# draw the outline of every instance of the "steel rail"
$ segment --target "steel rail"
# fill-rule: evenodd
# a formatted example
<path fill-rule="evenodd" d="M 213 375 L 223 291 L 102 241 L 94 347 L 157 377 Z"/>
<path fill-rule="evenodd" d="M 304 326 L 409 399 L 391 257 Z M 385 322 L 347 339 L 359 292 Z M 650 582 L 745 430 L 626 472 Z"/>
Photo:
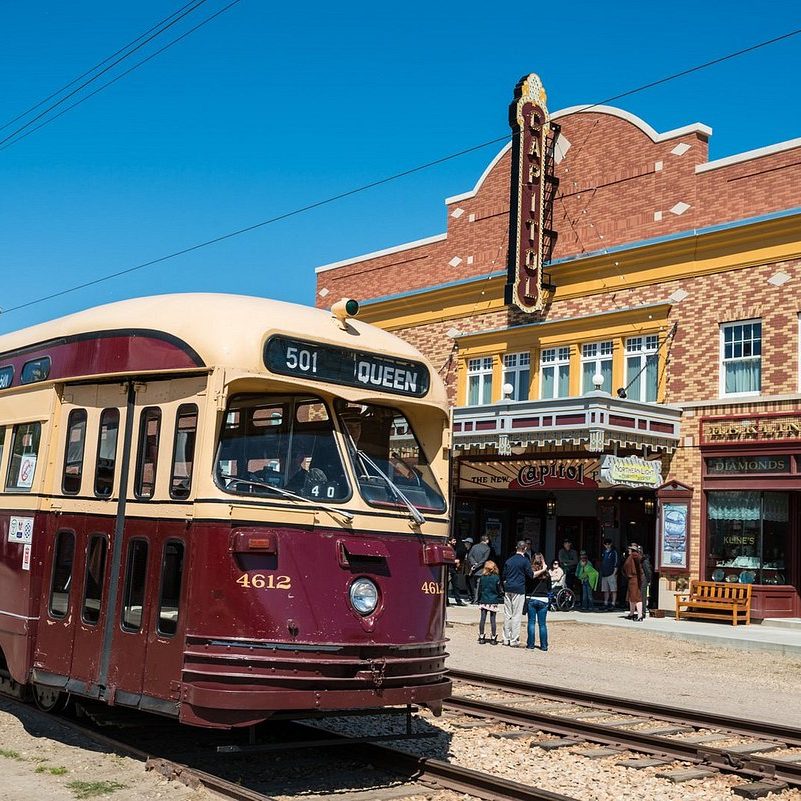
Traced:
<path fill-rule="evenodd" d="M 543 684 L 486 675 L 451 669 L 447 675 L 453 680 L 479 685 L 494 689 L 507 689 L 529 695 L 536 695 L 555 700 L 605 708 L 624 713 L 644 714 L 670 721 L 702 727 L 720 728 L 736 734 L 778 740 L 788 745 L 801 747 L 801 729 L 765 721 L 749 721 L 694 709 L 689 709 L 627 699 L 580 690 L 566 689 Z"/>
<path fill-rule="evenodd" d="M 460 712 L 510 724 L 538 729 L 569 738 L 579 737 L 595 742 L 639 752 L 670 760 L 677 760 L 710 766 L 722 771 L 731 772 L 752 779 L 772 779 L 784 781 L 795 787 L 801 787 L 801 763 L 773 759 L 755 754 L 740 754 L 726 749 L 688 742 L 590 722 L 506 706 L 497 702 L 489 703 L 453 696 L 445 702 L 445 707 Z"/>
<path fill-rule="evenodd" d="M 578 801 L 572 797 L 513 781 L 430 757 L 423 757 L 383 745 L 368 744 L 360 746 L 357 759 L 366 758 L 372 764 L 419 781 L 435 783 L 438 787 L 478 797 L 490 801 Z M 350 738 L 346 735 L 326 730 L 327 735 L 341 738 L 346 742 Z M 296 724 L 305 728 L 313 728 L 304 724 Z"/>

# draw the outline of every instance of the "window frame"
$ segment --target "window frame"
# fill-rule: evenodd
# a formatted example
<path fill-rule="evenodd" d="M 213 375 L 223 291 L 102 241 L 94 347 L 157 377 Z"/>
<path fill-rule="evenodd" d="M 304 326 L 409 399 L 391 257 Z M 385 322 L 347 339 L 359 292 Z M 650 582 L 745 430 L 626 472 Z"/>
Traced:
<path fill-rule="evenodd" d="M 494 363 L 494 356 L 488 356 L 468 357 L 466 367 L 466 393 L 465 397 L 466 405 L 475 407 L 488 405 L 492 404 Z M 470 381 L 471 377 L 478 377 L 478 401 L 475 403 L 470 403 Z M 483 398 L 488 388 L 488 399 L 483 401 Z M 478 365 L 475 369 L 470 366 L 475 363 Z"/>
<path fill-rule="evenodd" d="M 82 486 L 84 473 L 83 469 L 85 461 L 86 446 L 88 430 L 88 411 L 84 408 L 76 408 L 71 410 L 68 416 L 65 436 L 64 457 L 62 467 L 62 473 L 61 488 L 62 494 L 71 496 L 80 495 Z M 72 419 L 77 415 L 82 415 L 84 429 L 81 443 L 77 477 L 78 488 L 74 491 L 66 489 L 67 469 L 71 443 L 70 436 L 75 423 Z M 77 478 L 72 476 L 69 478 Z"/>
<path fill-rule="evenodd" d="M 74 529 L 62 528 L 57 531 L 53 541 L 51 573 L 50 577 L 47 607 L 48 617 L 54 620 L 63 620 L 67 618 L 70 611 L 71 599 L 76 555 L 77 551 L 77 535 Z M 65 610 L 63 614 L 56 614 L 53 610 L 53 602 L 55 594 L 55 582 L 57 565 L 58 547 L 61 541 L 62 535 L 69 535 L 72 539 L 72 560 L 67 585 Z"/>
<path fill-rule="evenodd" d="M 175 415 L 174 431 L 169 483 L 169 495 L 172 500 L 186 501 L 191 496 L 197 445 L 197 435 L 200 423 L 199 409 L 197 404 L 193 403 L 180 404 Z M 191 416 L 193 413 L 195 417 L 194 438 L 191 455 L 191 469 L 188 476 L 188 485 L 186 491 L 186 495 L 182 497 L 175 494 L 174 489 L 178 440 L 178 436 L 180 432 L 179 423 L 182 416 Z"/>
<path fill-rule="evenodd" d="M 565 397 L 570 397 L 570 366 L 571 346 L 567 345 L 552 346 L 554 347 L 543 348 L 540 352 L 540 357 L 539 361 L 540 367 L 540 378 L 539 397 L 543 400 L 556 400 Z M 553 385 L 555 393 L 547 397 L 544 393 L 545 370 L 552 368 L 554 371 L 554 378 Z M 559 394 L 559 367 L 567 366 L 567 393 L 564 395 Z M 554 359 L 545 361 L 546 354 L 554 353 Z"/>
<path fill-rule="evenodd" d="M 106 407 L 101 410 L 98 424 L 97 443 L 94 470 L 93 492 L 95 497 L 109 500 L 113 498 L 114 494 L 114 487 L 117 477 L 117 455 L 119 448 L 119 438 L 122 416 L 118 407 Z M 102 440 L 103 424 L 103 420 L 105 413 L 116 413 L 117 417 L 116 422 L 117 423 L 114 453 L 114 461 L 111 478 L 111 484 L 109 494 L 101 494 L 98 490 L 98 473 L 100 465 L 100 455 Z"/>
<path fill-rule="evenodd" d="M 502 354 L 502 389 L 505 384 L 509 383 L 513 385 L 514 389 L 510 398 L 504 397 L 504 400 L 525 401 L 530 399 L 531 373 L 531 352 L 525 350 Z M 520 397 L 521 383 L 521 377 L 524 372 L 528 374 L 524 389 L 525 397 Z M 514 360 L 513 364 L 507 364 L 507 362 Z M 523 360 L 527 360 L 525 364 L 522 364 Z M 509 380 L 509 376 L 513 377 L 513 380 Z"/>
<path fill-rule="evenodd" d="M 590 342 L 582 343 L 580 355 L 581 363 L 581 394 L 584 395 L 597 389 L 594 385 L 588 388 L 584 388 L 585 364 L 595 363 L 593 375 L 602 374 L 601 366 L 603 362 L 608 362 L 610 366 L 610 386 L 608 390 L 604 390 L 602 385 L 599 389 L 601 391 L 607 391 L 610 395 L 613 389 L 614 363 L 614 340 L 602 340 Z M 596 348 L 595 354 L 591 355 L 586 355 L 586 348 Z M 604 346 L 610 346 L 607 353 L 603 352 Z"/>
<path fill-rule="evenodd" d="M 42 446 L 42 430 L 43 426 L 41 421 L 35 420 L 33 421 L 16 423 L 12 427 L 8 461 L 4 485 L 4 491 L 10 493 L 30 494 L 34 488 L 40 463 L 39 456 Z M 36 461 L 30 487 L 20 486 L 16 480 L 12 486 L 11 481 L 11 473 L 15 458 L 14 454 L 16 441 L 22 427 L 34 426 L 38 427 L 36 447 L 32 453 L 27 453 L 23 452 L 19 454 L 20 459 L 24 456 L 35 455 Z"/>
<path fill-rule="evenodd" d="M 625 387 L 628 394 L 630 385 L 635 379 L 629 380 L 628 374 L 629 360 L 637 359 L 639 363 L 637 373 L 640 380 L 640 389 L 639 396 L 635 398 L 629 395 L 633 400 L 649 403 L 658 402 L 659 392 L 659 357 L 660 343 L 658 334 L 639 334 L 632 337 L 627 337 L 624 342 L 624 367 Z M 656 384 L 654 388 L 654 400 L 648 400 L 647 371 L 647 358 L 656 356 Z M 629 350 L 629 344 L 637 340 L 642 343 L 637 350 Z M 653 343 L 649 344 L 650 339 Z"/>
<path fill-rule="evenodd" d="M 52 358 L 48 355 L 26 361 L 22 366 L 20 372 L 19 385 L 28 385 L 45 381 L 49 378 L 52 367 Z M 26 371 L 40 365 L 47 365 L 43 376 L 32 376 L 26 375 Z"/>
<path fill-rule="evenodd" d="M 172 638 L 178 634 L 179 626 L 181 619 L 181 603 L 184 590 L 184 577 L 186 570 L 186 563 L 187 549 L 185 541 L 174 536 L 164 541 L 161 554 L 160 575 L 158 593 L 158 605 L 156 611 L 156 631 L 159 637 Z M 181 562 L 182 566 L 180 576 L 179 590 L 177 599 L 177 615 L 175 623 L 175 632 L 166 632 L 162 630 L 161 626 L 164 597 L 165 573 L 167 561 L 167 547 L 172 544 L 180 545 L 182 551 Z"/>
<path fill-rule="evenodd" d="M 757 397 L 762 394 L 762 376 L 763 356 L 762 352 L 763 330 L 762 318 L 751 318 L 747 319 L 719 323 L 719 392 L 721 398 Z M 758 356 L 725 358 L 725 330 L 743 325 L 759 325 L 759 335 L 760 351 Z M 726 373 L 725 364 L 758 360 L 760 370 L 759 383 L 759 389 L 740 392 L 726 392 Z M 753 335 L 749 341 L 753 344 L 754 340 Z M 741 344 L 747 340 L 741 339 Z"/>
<path fill-rule="evenodd" d="M 129 634 L 138 634 L 143 630 L 145 622 L 145 608 L 147 601 L 147 588 L 150 570 L 150 549 L 151 543 L 147 537 L 137 536 L 129 539 L 127 545 L 124 579 L 121 598 L 119 623 L 122 631 Z M 133 546 L 141 542 L 145 547 L 143 587 L 139 626 L 135 627 L 126 626 L 126 610 L 129 606 L 132 577 L 132 566 Z"/>
<path fill-rule="evenodd" d="M 137 440 L 137 451 L 133 481 L 133 493 L 136 500 L 147 501 L 153 500 L 156 495 L 156 485 L 158 474 L 159 455 L 161 448 L 161 435 L 163 416 L 162 408 L 158 406 L 149 406 L 141 409 L 139 417 L 139 428 Z M 146 442 L 149 436 L 147 429 L 148 425 L 154 418 L 157 422 L 155 437 L 155 455 L 153 461 L 152 491 L 149 495 L 143 493 L 144 479 L 144 472 L 146 452 Z"/>
<path fill-rule="evenodd" d="M 109 547 L 109 539 L 107 535 L 99 532 L 93 532 L 88 537 L 85 552 L 84 579 L 81 604 L 81 620 L 84 625 L 90 626 L 94 626 L 98 625 L 102 615 L 105 596 L 105 582 L 108 563 Z M 104 542 L 103 568 L 101 572 L 100 593 L 98 613 L 98 618 L 94 621 L 88 620 L 85 614 L 87 607 L 87 596 L 90 561 L 90 555 L 92 543 L 97 540 Z"/>

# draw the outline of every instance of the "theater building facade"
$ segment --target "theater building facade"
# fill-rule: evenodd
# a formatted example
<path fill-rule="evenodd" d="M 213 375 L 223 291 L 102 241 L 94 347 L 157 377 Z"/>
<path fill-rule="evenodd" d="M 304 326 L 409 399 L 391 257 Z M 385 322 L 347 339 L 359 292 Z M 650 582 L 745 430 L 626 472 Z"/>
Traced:
<path fill-rule="evenodd" d="M 356 297 L 363 306 L 359 317 L 396 333 L 427 353 L 446 382 L 453 405 L 453 528 L 460 537 L 488 533 L 501 558 L 522 535 L 552 560 L 565 538 L 597 559 L 605 535 L 621 547 L 637 541 L 651 554 L 660 579 L 652 600 L 666 610 L 691 578 L 754 584 L 752 617 L 801 617 L 801 138 L 709 161 L 710 128 L 698 122 L 660 133 L 624 109 L 602 106 L 570 108 L 548 115 L 542 92 L 522 110 L 511 143 L 494 156 L 471 190 L 446 198 L 446 230 L 440 234 L 317 268 L 317 303 L 322 308 L 343 297 Z"/>

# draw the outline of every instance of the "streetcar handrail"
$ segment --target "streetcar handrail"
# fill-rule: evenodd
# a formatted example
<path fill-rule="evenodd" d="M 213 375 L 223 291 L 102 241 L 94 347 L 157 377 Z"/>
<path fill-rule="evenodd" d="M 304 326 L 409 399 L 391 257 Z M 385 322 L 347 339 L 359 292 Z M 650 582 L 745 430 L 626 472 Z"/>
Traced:
<path fill-rule="evenodd" d="M 263 488 L 294 500 L 300 501 L 316 509 L 341 515 L 348 522 L 352 522 L 355 516 L 350 512 L 336 507 L 319 504 L 291 491 L 262 482 L 238 477 L 220 472 L 218 474 L 221 478 L 235 482 Z"/>

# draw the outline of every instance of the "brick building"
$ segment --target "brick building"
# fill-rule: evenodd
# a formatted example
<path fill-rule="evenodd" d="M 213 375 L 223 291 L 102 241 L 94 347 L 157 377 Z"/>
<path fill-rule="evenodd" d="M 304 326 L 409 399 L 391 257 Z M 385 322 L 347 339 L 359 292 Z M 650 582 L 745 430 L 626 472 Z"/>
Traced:
<path fill-rule="evenodd" d="M 799 379 L 799 315 L 801 311 L 801 138 L 709 162 L 710 127 L 697 123 L 662 133 L 621 108 L 569 108 L 550 116 L 562 127 L 555 146 L 555 173 L 560 181 L 552 219 L 559 236 L 547 271 L 552 287 L 542 314 L 528 314 L 504 303 L 510 207 L 510 146 L 501 149 L 470 191 L 446 199 L 447 225 L 445 233 L 317 269 L 317 304 L 323 307 L 345 295 L 362 301 L 362 317 L 403 337 L 427 354 L 445 377 L 454 406 L 454 526 L 463 536 L 489 532 L 502 556 L 519 536 L 527 536 L 551 559 L 566 537 L 595 559 L 607 534 L 620 546 L 639 541 L 653 556 L 661 577 L 651 599 L 667 609 L 689 577 L 754 583 L 754 616 L 801 616 L 801 385 Z"/>

